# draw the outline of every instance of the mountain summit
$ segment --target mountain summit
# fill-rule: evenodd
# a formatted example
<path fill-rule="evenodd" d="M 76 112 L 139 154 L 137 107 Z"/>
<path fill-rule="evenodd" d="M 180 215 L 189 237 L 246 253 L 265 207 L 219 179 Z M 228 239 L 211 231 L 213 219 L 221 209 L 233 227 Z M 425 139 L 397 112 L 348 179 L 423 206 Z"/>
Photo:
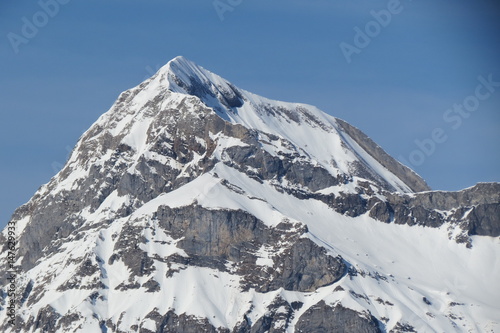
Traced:
<path fill-rule="evenodd" d="M 176 57 L 141 85 L 121 93 L 114 105 L 82 135 L 64 168 L 13 214 L 9 226 L 15 226 L 16 236 L 15 266 L 20 269 L 16 281 L 15 316 L 8 310 L 10 281 L 2 276 L 0 296 L 0 329 L 5 332 L 363 332 L 495 331 L 500 326 L 497 279 L 499 275 L 500 183 L 483 183 L 458 192 L 432 191 L 418 175 L 392 158 L 358 129 L 309 105 L 274 101 L 248 92 L 182 57 Z M 9 253 L 9 229 L 0 234 L 2 253 Z M 10 271 L 11 255 L 0 257 L 1 271 Z"/>
<path fill-rule="evenodd" d="M 259 131 L 276 134 L 294 143 L 297 148 L 310 152 L 318 160 L 324 160 L 331 157 L 326 163 L 331 165 L 326 166 L 331 173 L 340 172 L 346 174 L 353 174 L 353 168 L 359 167 L 358 173 L 367 173 L 376 178 L 388 188 L 405 192 L 430 190 L 426 183 L 413 172 L 389 156 L 369 138 L 360 131 L 341 120 L 336 119 L 309 105 L 273 101 L 237 88 L 229 82 L 182 57 L 177 57 L 171 61 L 159 71 L 160 80 L 168 80 L 168 90 L 198 97 L 204 104 L 214 109 L 218 115 L 234 124 L 240 124 L 248 128 Z M 302 125 L 300 132 L 295 132 L 297 125 Z M 336 170 L 330 169 L 333 164 L 337 166 Z M 332 144 L 343 146 L 342 150 Z M 298 136 L 301 131 L 306 137 Z M 305 132 L 302 127 L 309 128 Z M 349 151 L 346 155 L 343 151 Z"/>

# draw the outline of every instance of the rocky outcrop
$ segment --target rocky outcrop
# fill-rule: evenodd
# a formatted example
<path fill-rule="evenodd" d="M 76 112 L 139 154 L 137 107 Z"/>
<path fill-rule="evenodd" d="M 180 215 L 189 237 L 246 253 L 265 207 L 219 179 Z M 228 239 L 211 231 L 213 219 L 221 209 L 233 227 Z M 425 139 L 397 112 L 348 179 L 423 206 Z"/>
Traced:
<path fill-rule="evenodd" d="M 307 161 L 291 162 L 298 155 L 288 154 L 283 154 L 279 156 L 273 156 L 257 145 L 242 147 L 230 147 L 224 151 L 231 160 L 225 163 L 245 173 L 251 177 L 255 177 L 260 180 L 269 180 L 274 179 L 281 183 L 284 180 L 297 185 L 308 189 L 313 192 L 332 186 L 340 184 L 338 177 L 334 177 L 325 169 L 314 165 Z"/>
<path fill-rule="evenodd" d="M 173 333 L 196 332 L 221 333 L 230 333 L 230 331 L 217 329 L 206 319 L 202 319 L 191 316 L 185 314 L 177 315 L 174 311 L 170 311 L 163 315 L 160 314 L 156 311 L 152 311 L 146 318 L 153 320 L 156 324 L 156 329 L 154 330 L 138 325 L 131 328 L 140 333 Z"/>
<path fill-rule="evenodd" d="M 381 333 L 380 323 L 369 313 L 361 314 L 353 310 L 338 305 L 334 307 L 328 306 L 325 302 L 321 301 L 306 311 L 299 319 L 296 326 L 296 332 L 305 333 L 311 332 L 326 333 L 332 332 L 347 333 Z"/>
<path fill-rule="evenodd" d="M 268 307 L 266 314 L 253 323 L 246 319 L 232 331 L 235 333 L 267 333 L 265 332 L 274 333 L 285 333 L 290 325 L 290 321 L 293 319 L 294 313 L 294 309 L 292 305 L 280 297 L 277 297 Z"/>
<path fill-rule="evenodd" d="M 476 235 L 496 237 L 500 236 L 500 183 L 480 183 L 472 187 L 456 192 L 434 191 L 416 193 L 412 195 L 397 195 L 393 193 L 385 193 L 387 201 L 379 202 L 370 209 L 370 216 L 384 222 L 389 222 L 393 221 L 398 224 L 419 225 L 430 227 L 439 227 L 445 223 L 458 226 L 470 236 Z"/>
<path fill-rule="evenodd" d="M 177 246 L 188 254 L 189 259 L 175 258 L 175 260 L 195 262 L 199 266 L 211 267 L 220 270 L 227 270 L 227 261 L 236 265 L 238 274 L 245 277 L 245 289 L 254 288 L 262 293 L 281 288 L 294 291 L 313 291 L 319 288 L 333 283 L 341 278 L 347 271 L 342 258 L 329 255 L 326 250 L 307 238 L 300 238 L 308 232 L 305 226 L 285 221 L 273 228 L 269 228 L 261 221 L 243 211 L 217 210 L 209 210 L 196 205 L 178 208 L 161 207 L 154 216 L 161 228 L 175 239 L 179 239 Z M 273 262 L 272 266 L 260 266 L 256 264 L 259 257 L 257 253 L 260 249 L 265 249 Z M 138 269 L 139 261 L 134 265 L 129 267 L 134 271 Z"/>

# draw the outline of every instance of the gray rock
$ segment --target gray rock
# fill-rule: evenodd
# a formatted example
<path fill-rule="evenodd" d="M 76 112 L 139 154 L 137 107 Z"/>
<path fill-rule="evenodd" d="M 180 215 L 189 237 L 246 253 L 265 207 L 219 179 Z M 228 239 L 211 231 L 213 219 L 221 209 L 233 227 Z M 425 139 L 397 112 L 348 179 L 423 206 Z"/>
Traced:
<path fill-rule="evenodd" d="M 196 205 L 178 208 L 160 207 L 154 217 L 159 222 L 159 226 L 169 234 L 176 239 L 182 239 L 177 243 L 193 260 L 189 263 L 224 270 L 226 261 L 235 263 L 239 267 L 238 273 L 246 277 L 246 288 L 252 287 L 259 291 L 266 292 L 283 288 L 287 290 L 302 291 L 313 291 L 320 287 L 328 285 L 337 281 L 346 273 L 346 267 L 341 258 L 328 255 L 325 249 L 320 247 L 308 238 L 300 238 L 307 230 L 303 227 L 299 227 L 297 232 L 286 232 L 292 226 L 285 222 L 275 228 L 269 228 L 264 223 L 248 213 L 241 211 L 219 210 L 209 210 Z M 271 270 L 255 266 L 257 258 L 255 252 L 263 246 L 272 249 L 281 250 L 284 254 L 274 257 L 275 265 Z M 288 241 L 286 246 L 282 241 L 284 234 Z"/>
<path fill-rule="evenodd" d="M 328 333 L 332 332 L 345 333 L 381 333 L 380 324 L 374 317 L 369 314 L 360 314 L 353 310 L 345 308 L 339 305 L 332 308 L 322 301 L 306 311 L 299 319 L 294 330 L 298 333 L 307 333 L 311 332 L 320 333 Z"/>
<path fill-rule="evenodd" d="M 156 322 L 156 333 L 179 333 L 198 332 L 221 333 L 229 333 L 230 330 L 218 329 L 211 325 L 207 319 L 201 319 L 184 314 L 178 315 L 174 311 L 169 311 L 165 314 L 161 315 L 155 309 L 145 317 L 148 318 Z M 152 331 L 147 329 L 136 327 L 132 327 L 130 328 L 142 333 L 148 333 Z"/>
<path fill-rule="evenodd" d="M 393 221 L 398 224 L 421 225 L 428 227 L 439 227 L 445 223 L 450 223 L 458 225 L 469 235 L 476 235 L 496 237 L 500 236 L 500 183 L 480 183 L 472 187 L 456 192 L 433 191 L 417 193 L 413 195 L 400 195 L 393 193 L 384 193 L 387 198 L 387 202 L 382 202 L 378 199 L 374 199 L 369 203 L 370 209 L 370 216 L 380 221 L 387 222 Z M 448 216 L 442 215 L 440 211 L 448 211 L 452 213 Z"/>

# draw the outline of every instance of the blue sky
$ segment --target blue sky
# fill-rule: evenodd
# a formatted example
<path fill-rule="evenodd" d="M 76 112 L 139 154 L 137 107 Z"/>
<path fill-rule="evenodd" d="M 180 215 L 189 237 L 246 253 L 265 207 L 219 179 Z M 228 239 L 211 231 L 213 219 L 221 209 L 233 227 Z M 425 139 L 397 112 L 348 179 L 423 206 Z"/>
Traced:
<path fill-rule="evenodd" d="M 120 92 L 136 85 L 173 57 L 183 55 L 245 89 L 275 99 L 313 104 L 361 129 L 394 157 L 404 160 L 425 179 L 434 190 L 458 190 L 483 181 L 500 181 L 500 87 L 479 87 L 481 99 L 475 97 L 480 77 L 500 83 L 500 6 L 493 0 L 451 1 L 411 0 L 370 1 L 282 0 L 158 0 L 136 1 L 59 0 L 25 1 L 5 0 L 0 3 L 0 112 L 0 225 L 4 225 L 17 206 L 26 202 L 42 184 L 48 182 L 66 160 L 69 152 L 83 132 L 110 107 Z M 465 100 L 472 111 L 453 112 L 453 104 L 462 104 Z M 340 45 L 357 48 L 347 59 Z M 386 20 L 380 24 L 374 17 L 378 15 Z M 356 36 L 356 27 L 367 36 Z"/>

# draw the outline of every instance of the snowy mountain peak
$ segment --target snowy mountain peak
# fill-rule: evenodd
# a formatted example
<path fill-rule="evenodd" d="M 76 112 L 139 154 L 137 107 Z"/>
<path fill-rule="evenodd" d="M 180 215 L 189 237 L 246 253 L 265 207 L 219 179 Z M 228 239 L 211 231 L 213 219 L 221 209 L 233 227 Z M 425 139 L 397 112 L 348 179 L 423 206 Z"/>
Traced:
<path fill-rule="evenodd" d="M 206 106 L 214 110 L 217 115 L 227 121 L 260 132 L 276 135 L 313 159 L 333 175 L 361 175 L 377 182 L 390 191 L 408 192 L 421 191 L 430 189 L 420 177 L 388 155 L 370 139 L 359 130 L 343 121 L 330 116 L 313 106 L 299 103 L 290 103 L 273 100 L 256 95 L 235 86 L 225 79 L 207 70 L 182 56 L 178 56 L 170 61 L 153 76 L 148 86 L 141 88 L 142 94 L 146 94 L 149 98 L 153 95 L 158 96 L 163 89 L 172 92 L 196 97 Z"/>
<path fill-rule="evenodd" d="M 177 56 L 160 69 L 153 79 L 157 77 L 163 85 L 166 81 L 167 89 L 174 92 L 198 97 L 211 107 L 222 113 L 231 110 L 232 108 L 241 106 L 243 102 L 241 98 L 241 93 L 228 82 L 219 76 L 207 70 L 182 56 Z"/>
<path fill-rule="evenodd" d="M 184 84 L 189 84 L 192 78 L 196 78 L 200 81 L 204 81 L 205 84 L 210 80 L 209 76 L 214 76 L 214 74 L 212 73 L 186 58 L 182 56 L 177 56 L 171 60 L 164 66 L 159 70 L 160 73 L 173 77 L 177 77 L 180 79 L 182 79 Z"/>
<path fill-rule="evenodd" d="M 122 93 L 109 111 L 102 115 L 80 139 L 65 167 L 14 213 L 11 223 L 16 231 L 15 267 L 19 267 L 15 316 L 17 327 L 12 327 L 5 304 L 11 304 L 9 281 L 0 277 L 0 332 L 222 332 L 227 333 L 292 332 L 492 332 L 499 328 L 497 279 L 500 274 L 498 259 L 500 184 L 483 184 L 458 192 L 433 192 L 416 173 L 397 162 L 357 128 L 310 105 L 275 101 L 247 92 L 182 57 L 177 57 L 140 85 Z M 0 235 L 1 253 L 7 254 L 12 231 L 6 228 Z M 12 255 L 0 257 L 0 271 L 11 270 Z"/>
<path fill-rule="evenodd" d="M 174 75 L 179 74 L 186 74 L 189 76 L 194 76 L 198 75 L 203 72 L 207 71 L 192 61 L 181 55 L 179 55 L 167 62 L 167 64 L 162 67 L 161 72 L 169 72 Z"/>

